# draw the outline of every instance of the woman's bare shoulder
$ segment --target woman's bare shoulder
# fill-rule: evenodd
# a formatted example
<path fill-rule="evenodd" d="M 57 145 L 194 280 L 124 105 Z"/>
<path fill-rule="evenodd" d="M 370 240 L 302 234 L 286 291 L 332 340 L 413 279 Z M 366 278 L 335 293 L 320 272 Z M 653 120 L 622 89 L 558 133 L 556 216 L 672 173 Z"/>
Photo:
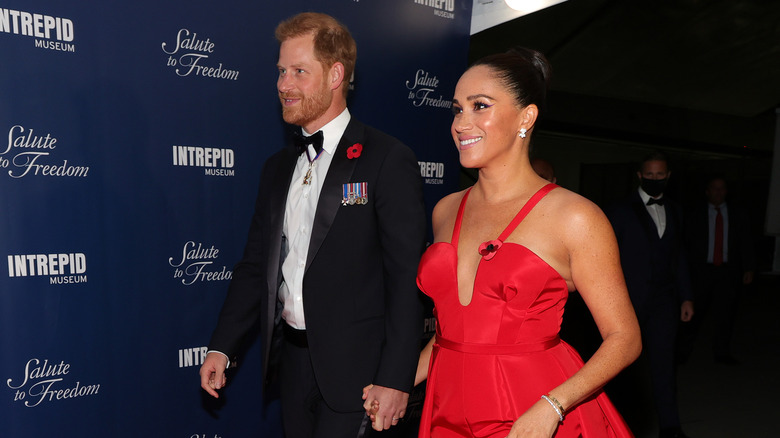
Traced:
<path fill-rule="evenodd" d="M 438 201 L 434 208 L 434 217 L 437 213 L 446 214 L 454 210 L 456 211 L 460 204 L 468 189 L 465 189 L 460 191 L 449 194 L 444 197 Z"/>
<path fill-rule="evenodd" d="M 465 195 L 467 190 L 463 190 L 448 195 L 439 200 L 433 209 L 432 220 L 433 229 L 435 238 L 441 235 L 446 234 L 446 230 L 451 230 L 455 220 L 461 201 Z"/>
<path fill-rule="evenodd" d="M 548 209 L 555 212 L 555 218 L 556 226 L 564 227 L 565 230 L 582 230 L 609 223 L 600 207 L 590 200 L 574 192 L 564 188 L 558 188 L 549 193 L 549 200 Z"/>

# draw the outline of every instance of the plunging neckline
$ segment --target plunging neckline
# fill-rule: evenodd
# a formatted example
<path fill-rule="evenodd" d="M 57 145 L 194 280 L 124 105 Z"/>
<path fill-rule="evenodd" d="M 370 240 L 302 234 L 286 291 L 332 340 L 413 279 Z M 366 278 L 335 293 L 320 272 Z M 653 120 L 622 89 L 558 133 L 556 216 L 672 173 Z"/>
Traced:
<path fill-rule="evenodd" d="M 497 252 L 505 245 L 515 245 L 532 254 L 555 272 L 557 276 L 562 278 L 558 272 L 538 255 L 522 244 L 511 242 L 504 242 L 537 204 L 541 199 L 558 186 L 552 183 L 549 183 L 538 190 L 523 206 L 510 222 L 497 239 L 486 242 L 485 243 L 497 241 L 500 242 L 500 246 L 491 252 Z M 455 256 L 455 270 L 457 290 L 457 300 L 459 305 L 465 308 L 470 306 L 474 298 L 474 293 L 481 266 L 483 261 L 489 262 L 490 258 L 486 259 L 483 254 L 478 261 L 477 266 L 472 283 L 472 288 L 469 300 L 465 305 L 461 300 L 459 292 L 460 280 L 458 277 L 458 245 L 461 226 L 466 203 L 472 187 L 470 187 L 463 196 L 457 214 L 450 243 L 454 250 Z"/>

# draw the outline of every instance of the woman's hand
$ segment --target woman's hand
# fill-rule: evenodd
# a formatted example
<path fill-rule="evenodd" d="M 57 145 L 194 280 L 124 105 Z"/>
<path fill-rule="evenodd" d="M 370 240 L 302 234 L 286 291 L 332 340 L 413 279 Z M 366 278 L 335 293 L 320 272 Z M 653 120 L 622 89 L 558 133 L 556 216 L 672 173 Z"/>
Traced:
<path fill-rule="evenodd" d="M 387 430 L 398 424 L 405 414 L 408 402 L 409 394 L 405 392 L 384 386 L 371 384 L 363 388 L 364 409 L 371 420 L 373 429 L 378 431 Z"/>
<path fill-rule="evenodd" d="M 372 422 L 372 426 L 376 420 L 376 414 L 379 409 L 379 404 L 378 400 L 372 400 L 374 401 L 370 404 L 367 402 L 364 403 L 364 408 L 366 411 L 366 415 L 369 416 Z M 367 399 L 369 390 L 373 388 L 373 384 L 370 384 L 363 388 L 362 398 L 364 401 Z"/>
<path fill-rule="evenodd" d="M 557 429 L 559 421 L 559 417 L 556 411 L 551 407 L 547 401 L 541 399 L 533 405 L 514 423 L 507 438 L 551 438 Z"/>

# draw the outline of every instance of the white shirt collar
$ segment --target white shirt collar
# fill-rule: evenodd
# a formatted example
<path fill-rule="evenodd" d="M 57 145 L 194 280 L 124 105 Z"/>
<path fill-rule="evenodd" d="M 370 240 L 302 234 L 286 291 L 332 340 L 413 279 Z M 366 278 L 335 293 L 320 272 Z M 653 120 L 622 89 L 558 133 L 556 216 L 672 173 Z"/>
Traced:
<path fill-rule="evenodd" d="M 652 197 L 646 193 L 640 186 L 638 190 L 639 195 L 642 200 L 643 204 L 647 205 L 648 200 Z M 663 192 L 659 198 L 656 199 L 660 199 L 663 198 Z"/>
<path fill-rule="evenodd" d="M 319 130 L 323 132 L 323 148 L 328 154 L 333 155 L 340 139 L 345 131 L 347 126 L 351 120 L 351 116 L 349 111 L 346 107 L 339 115 L 325 125 Z M 312 135 L 301 128 L 302 133 L 306 136 Z"/>

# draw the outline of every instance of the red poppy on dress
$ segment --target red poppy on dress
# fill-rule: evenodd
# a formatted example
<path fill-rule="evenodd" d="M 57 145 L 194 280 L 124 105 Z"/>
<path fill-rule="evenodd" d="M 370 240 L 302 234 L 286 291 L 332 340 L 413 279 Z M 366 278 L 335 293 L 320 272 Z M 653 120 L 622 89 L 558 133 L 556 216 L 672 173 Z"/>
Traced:
<path fill-rule="evenodd" d="M 360 157 L 363 148 L 362 144 L 358 143 L 355 144 L 347 149 L 347 158 L 352 159 Z"/>
<path fill-rule="evenodd" d="M 501 247 L 503 242 L 499 240 L 492 240 L 490 241 L 484 242 L 480 245 L 479 249 L 479 253 L 482 255 L 484 260 L 489 260 L 493 258 L 497 250 Z"/>

